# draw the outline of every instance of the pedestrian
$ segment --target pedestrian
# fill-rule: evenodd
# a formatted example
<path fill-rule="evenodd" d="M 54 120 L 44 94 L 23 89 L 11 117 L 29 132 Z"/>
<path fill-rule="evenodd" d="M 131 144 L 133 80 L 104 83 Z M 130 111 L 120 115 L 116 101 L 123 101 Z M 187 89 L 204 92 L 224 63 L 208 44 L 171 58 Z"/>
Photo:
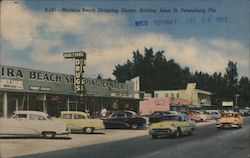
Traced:
<path fill-rule="evenodd" d="M 104 107 L 102 107 L 101 111 L 101 115 L 102 117 L 106 117 L 107 115 L 107 109 Z"/>

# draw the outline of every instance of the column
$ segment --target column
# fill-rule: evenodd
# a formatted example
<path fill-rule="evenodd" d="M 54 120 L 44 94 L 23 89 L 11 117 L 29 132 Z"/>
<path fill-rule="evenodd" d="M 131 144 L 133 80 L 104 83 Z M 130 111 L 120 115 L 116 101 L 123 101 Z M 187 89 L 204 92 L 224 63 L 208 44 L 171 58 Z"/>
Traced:
<path fill-rule="evenodd" d="M 4 92 L 3 95 L 3 114 L 4 118 L 7 118 L 8 110 L 8 103 L 7 92 Z"/>
<path fill-rule="evenodd" d="M 47 98 L 45 93 L 43 99 L 43 112 L 47 113 L 46 102 Z"/>
<path fill-rule="evenodd" d="M 16 110 L 17 112 L 19 108 L 18 107 L 19 102 L 18 101 L 18 97 L 16 97 Z"/>
<path fill-rule="evenodd" d="M 29 110 L 29 94 L 27 94 L 27 110 Z"/>
<path fill-rule="evenodd" d="M 70 108 L 69 105 L 69 101 L 70 103 L 69 97 L 67 97 L 67 110 L 68 112 Z"/>

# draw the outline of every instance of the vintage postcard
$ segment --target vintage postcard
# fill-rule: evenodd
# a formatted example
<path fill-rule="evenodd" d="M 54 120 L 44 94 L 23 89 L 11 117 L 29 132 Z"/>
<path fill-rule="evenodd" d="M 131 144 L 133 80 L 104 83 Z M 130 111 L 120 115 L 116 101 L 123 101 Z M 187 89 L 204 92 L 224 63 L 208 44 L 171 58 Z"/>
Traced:
<path fill-rule="evenodd" d="M 106 0 L 1 0 L 0 6 L 0 158 L 18 157 L 37 158 L 51 157 L 66 158 L 208 158 L 250 158 L 250 37 L 250 0 Z"/>

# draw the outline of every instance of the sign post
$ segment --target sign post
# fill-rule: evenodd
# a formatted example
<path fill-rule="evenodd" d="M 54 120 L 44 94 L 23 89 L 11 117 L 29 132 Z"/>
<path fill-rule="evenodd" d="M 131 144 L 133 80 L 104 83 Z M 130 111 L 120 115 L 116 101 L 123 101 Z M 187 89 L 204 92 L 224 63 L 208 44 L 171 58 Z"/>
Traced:
<path fill-rule="evenodd" d="M 81 95 L 82 96 L 84 95 L 86 91 L 85 90 L 85 81 L 84 83 L 85 75 L 86 58 L 86 53 L 83 51 L 80 51 L 76 52 L 64 52 L 63 55 L 65 59 L 75 59 L 75 78 L 74 82 L 75 88 L 75 92 Z"/>

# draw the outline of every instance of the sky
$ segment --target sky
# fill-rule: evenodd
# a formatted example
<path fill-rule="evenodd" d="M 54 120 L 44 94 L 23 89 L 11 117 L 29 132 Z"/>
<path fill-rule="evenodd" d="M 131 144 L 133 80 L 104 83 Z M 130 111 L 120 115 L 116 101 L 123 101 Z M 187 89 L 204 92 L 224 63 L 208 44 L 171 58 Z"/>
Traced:
<path fill-rule="evenodd" d="M 96 78 L 99 73 L 105 78 L 115 78 L 112 74 L 116 64 L 124 64 L 128 59 L 132 60 L 133 55 L 133 51 L 139 50 L 142 54 L 145 48 L 153 48 L 154 52 L 164 50 L 167 59 L 173 59 L 183 67 L 189 67 L 191 72 L 200 71 L 207 72 L 212 75 L 215 71 L 224 73 L 229 59 L 237 63 L 239 77 L 244 76 L 250 77 L 250 56 L 249 52 L 250 18 L 250 1 L 246 0 L 178 0 L 175 1 L 151 0 L 124 1 L 120 0 L 101 1 L 79 0 L 68 1 L 64 0 L 38 1 L 40 0 L 23 1 L 4 0 L 0 2 L 1 20 L 0 18 L 1 34 L 0 65 L 8 65 L 61 73 L 74 74 L 74 59 L 63 59 L 63 52 L 76 51 L 84 51 L 87 53 L 86 66 L 86 76 Z M 134 12 L 123 12 L 126 9 Z"/>

